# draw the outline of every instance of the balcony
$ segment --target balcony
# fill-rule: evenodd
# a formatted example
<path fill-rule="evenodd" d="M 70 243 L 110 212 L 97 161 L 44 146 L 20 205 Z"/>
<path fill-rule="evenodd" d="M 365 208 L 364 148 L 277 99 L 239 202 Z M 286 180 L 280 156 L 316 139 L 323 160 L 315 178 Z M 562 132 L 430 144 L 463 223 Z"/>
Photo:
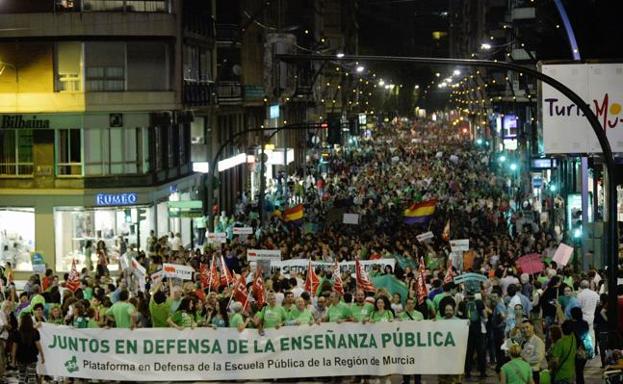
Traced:
<path fill-rule="evenodd" d="M 171 12 L 171 0 L 30 0 L 26 1 L 22 0 L 4 0 L 0 6 L 0 13 L 35 13 L 58 12 Z"/>
<path fill-rule="evenodd" d="M 217 88 L 218 103 L 221 105 L 236 105 L 242 103 L 242 88 L 240 82 L 236 81 L 223 81 L 218 83 Z"/>
<path fill-rule="evenodd" d="M 188 106 L 207 106 L 216 104 L 216 90 L 213 82 L 200 82 L 184 81 L 183 90 L 184 104 Z"/>
<path fill-rule="evenodd" d="M 265 96 L 265 91 L 263 86 L 259 85 L 244 85 L 243 94 L 244 92 L 244 100 L 245 104 L 250 105 L 263 105 Z"/>

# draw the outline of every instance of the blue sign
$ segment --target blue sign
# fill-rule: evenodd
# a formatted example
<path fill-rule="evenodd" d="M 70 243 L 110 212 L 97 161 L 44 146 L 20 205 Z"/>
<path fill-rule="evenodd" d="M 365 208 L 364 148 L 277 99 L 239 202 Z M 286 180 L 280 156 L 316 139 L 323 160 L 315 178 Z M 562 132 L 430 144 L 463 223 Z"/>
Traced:
<path fill-rule="evenodd" d="M 137 203 L 138 198 L 136 193 L 131 192 L 129 193 L 123 193 L 111 194 L 101 193 L 96 195 L 96 206 L 112 206 L 133 205 Z"/>
<path fill-rule="evenodd" d="M 272 119 L 278 119 L 280 115 L 280 109 L 279 105 L 271 105 L 269 109 L 269 118 Z"/>

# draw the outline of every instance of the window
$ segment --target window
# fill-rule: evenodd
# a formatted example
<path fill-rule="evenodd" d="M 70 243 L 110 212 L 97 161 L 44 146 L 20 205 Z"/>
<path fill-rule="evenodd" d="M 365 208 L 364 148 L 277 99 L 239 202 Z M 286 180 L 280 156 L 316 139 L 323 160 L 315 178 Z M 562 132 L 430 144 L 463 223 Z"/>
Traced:
<path fill-rule="evenodd" d="M 170 89 L 168 57 L 168 51 L 166 43 L 156 42 L 129 42 L 127 45 L 127 74 L 128 72 L 127 86 L 128 90 L 145 91 L 167 90 Z"/>
<path fill-rule="evenodd" d="M 34 208 L 0 208 L 0 264 L 4 265 L 9 261 L 16 271 L 32 271 L 31 256 L 31 252 L 35 250 L 35 212 Z"/>
<path fill-rule="evenodd" d="M 200 81 L 207 82 L 212 80 L 212 63 L 211 52 L 208 50 L 201 50 L 199 57 L 200 60 L 199 65 L 199 69 Z"/>
<path fill-rule="evenodd" d="M 183 49 L 184 59 L 183 72 L 184 80 L 186 81 L 195 82 L 199 81 L 199 50 L 197 47 L 185 45 Z"/>
<path fill-rule="evenodd" d="M 85 175 L 90 176 L 102 176 L 116 174 L 141 174 L 149 171 L 149 158 L 147 148 L 149 127 L 137 127 L 135 128 L 84 128 L 84 137 Z"/>
<path fill-rule="evenodd" d="M 81 135 L 81 129 L 60 129 L 56 131 L 56 154 L 57 158 L 56 165 L 56 174 L 59 176 L 82 176 Z"/>
<path fill-rule="evenodd" d="M 85 46 L 86 76 L 86 90 L 97 92 L 121 91 L 125 90 L 125 80 L 126 50 L 125 42 L 88 42 Z"/>
<path fill-rule="evenodd" d="M 78 42 L 57 42 L 55 52 L 55 91 L 60 92 L 82 92 L 82 43 Z"/>
<path fill-rule="evenodd" d="M 32 151 L 33 143 L 33 134 L 31 129 L 22 129 L 18 130 L 10 129 L 0 130 L 0 175 L 9 175 L 13 176 L 24 175 L 33 175 L 33 155 Z"/>

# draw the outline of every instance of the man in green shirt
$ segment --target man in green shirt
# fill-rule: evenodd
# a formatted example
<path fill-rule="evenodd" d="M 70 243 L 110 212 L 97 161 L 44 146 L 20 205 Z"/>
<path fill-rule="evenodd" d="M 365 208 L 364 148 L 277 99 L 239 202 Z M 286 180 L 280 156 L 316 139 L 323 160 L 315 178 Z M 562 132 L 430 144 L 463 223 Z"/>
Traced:
<path fill-rule="evenodd" d="M 288 314 L 287 325 L 292 325 L 313 324 L 314 320 L 312 312 L 307 307 L 305 300 L 301 296 L 295 300 L 295 307 L 292 308 Z"/>
<path fill-rule="evenodd" d="M 329 294 L 329 299 L 330 305 L 328 309 L 325 321 L 332 322 L 340 323 L 351 319 L 351 314 L 349 306 L 341 300 L 341 295 L 334 291 Z"/>
<path fill-rule="evenodd" d="M 400 312 L 399 318 L 402 320 L 406 320 L 417 321 L 424 320 L 423 314 L 415 309 L 415 300 L 412 298 L 407 298 L 405 306 L 405 310 L 401 313 Z"/>
<path fill-rule="evenodd" d="M 573 323 L 568 320 L 562 323 L 562 329 L 563 337 L 554 343 L 551 350 L 551 358 L 555 363 L 558 368 L 553 381 L 559 383 L 571 383 L 575 374 L 575 358 L 577 349 L 576 342 L 573 330 Z"/>
<path fill-rule="evenodd" d="M 373 304 L 365 302 L 365 293 L 361 290 L 357 290 L 355 294 L 355 302 L 351 304 L 350 309 L 352 319 L 356 322 L 365 322 L 369 321 L 370 315 L 374 309 Z"/>
<path fill-rule="evenodd" d="M 136 308 L 132 304 L 128 302 L 129 296 L 129 292 L 124 289 L 119 292 L 119 300 L 106 311 L 106 315 L 111 319 L 115 321 L 116 328 L 124 328 L 133 329 L 136 327 L 137 315 Z"/>
<path fill-rule="evenodd" d="M 276 297 L 274 292 L 269 292 L 267 295 L 267 304 L 261 311 L 256 314 L 256 325 L 260 331 L 267 328 L 275 328 L 277 329 L 283 325 L 287 318 L 287 313 L 285 309 L 281 306 L 276 304 Z"/>

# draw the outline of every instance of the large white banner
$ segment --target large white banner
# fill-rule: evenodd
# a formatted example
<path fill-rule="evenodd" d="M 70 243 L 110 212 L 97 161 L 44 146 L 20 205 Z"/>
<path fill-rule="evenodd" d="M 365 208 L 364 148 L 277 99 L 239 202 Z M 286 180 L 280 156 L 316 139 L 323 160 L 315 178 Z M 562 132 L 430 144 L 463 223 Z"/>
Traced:
<path fill-rule="evenodd" d="M 623 63 L 615 64 L 569 64 L 541 65 L 541 72 L 561 82 L 580 96 L 590 107 L 598 118 L 608 137 L 613 152 L 623 152 Z M 541 108 L 543 120 L 543 133 L 544 149 L 546 153 L 601 153 L 601 149 L 598 143 L 596 135 L 586 119 L 573 102 L 543 82 L 541 92 Z"/>
<path fill-rule="evenodd" d="M 279 261 L 271 260 L 271 269 L 273 273 L 280 269 L 281 274 L 288 274 L 291 272 L 296 272 L 300 274 L 306 273 L 309 263 L 307 259 L 292 259 Z M 383 259 L 371 260 L 365 260 L 359 261 L 366 272 L 370 272 L 374 266 L 379 266 L 383 271 L 386 266 L 390 266 L 393 272 L 395 264 L 395 258 L 388 259 L 382 258 Z M 346 272 L 355 273 L 355 261 L 339 262 L 340 272 Z M 315 268 L 319 267 L 324 268 L 333 268 L 335 263 L 326 262 L 312 261 L 312 266 Z"/>
<path fill-rule="evenodd" d="M 408 321 L 370 324 L 352 323 L 295 326 L 266 330 L 263 337 L 254 328 L 240 332 L 232 328 L 200 328 L 182 330 L 157 328 L 135 329 L 80 329 L 43 323 L 40 329 L 42 345 L 46 361 L 45 365 L 39 367 L 39 373 L 59 377 L 72 377 L 114 381 L 236 380 L 368 375 L 379 376 L 394 374 L 459 374 L 463 372 L 468 333 L 468 325 L 466 320 L 442 320 L 438 321 Z"/>

